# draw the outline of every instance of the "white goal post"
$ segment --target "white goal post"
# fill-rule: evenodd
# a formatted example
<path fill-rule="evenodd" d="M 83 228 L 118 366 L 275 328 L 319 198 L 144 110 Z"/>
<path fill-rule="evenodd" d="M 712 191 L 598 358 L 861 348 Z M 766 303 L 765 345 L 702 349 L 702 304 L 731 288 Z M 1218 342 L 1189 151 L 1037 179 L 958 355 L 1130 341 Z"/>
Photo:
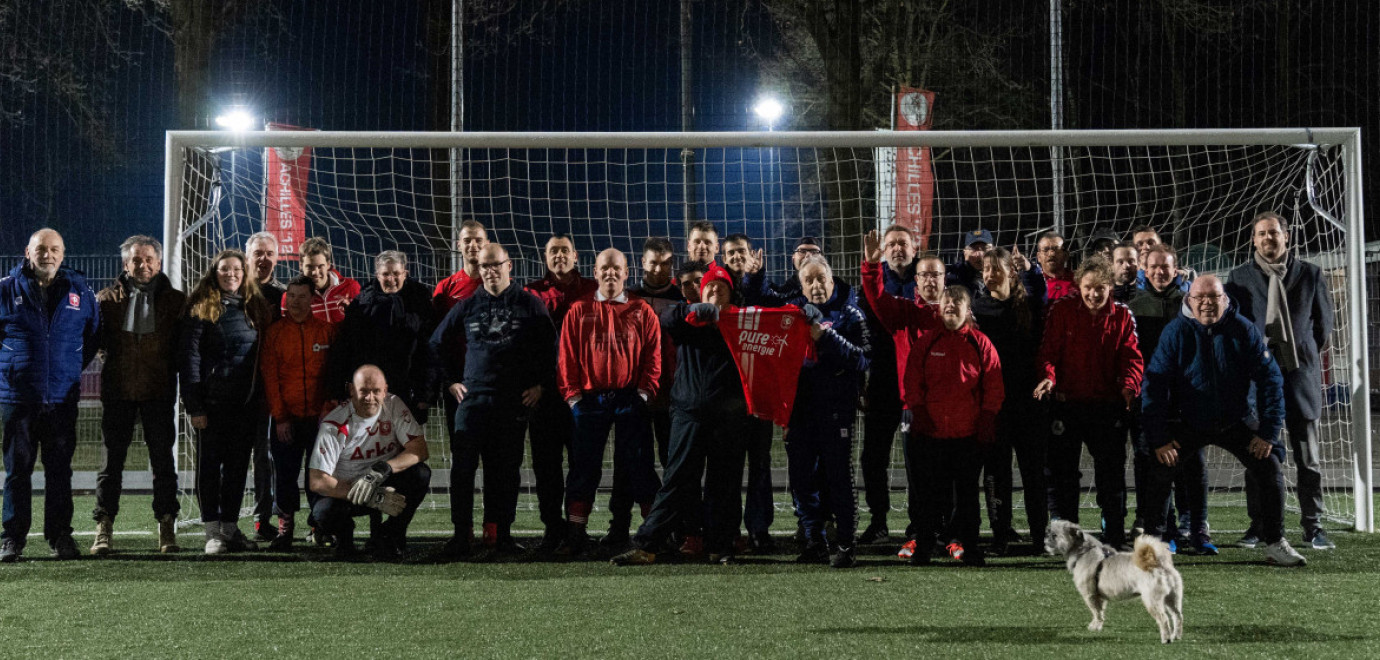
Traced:
<path fill-rule="evenodd" d="M 662 133 L 486 133 L 285 131 L 169 131 L 166 136 L 164 270 L 178 287 L 187 291 L 216 249 L 242 246 L 250 230 L 262 229 L 265 203 L 262 152 L 268 148 L 311 148 L 320 168 L 313 170 L 306 212 L 308 235 L 326 235 L 345 255 L 336 259 L 346 274 L 365 282 L 374 253 L 400 246 L 418 266 L 411 273 L 431 286 L 453 268 L 452 231 L 462 218 L 478 217 L 514 254 L 514 280 L 541 275 L 537 246 L 553 230 L 572 233 L 580 250 L 613 245 L 635 257 L 646 236 L 670 236 L 681 255 L 685 228 L 691 220 L 713 220 L 721 235 L 742 231 L 767 246 L 770 274 L 778 280 L 790 274 L 789 249 L 803 236 L 820 236 L 838 274 L 856 281 L 858 234 L 878 226 L 876 177 L 888 148 L 930 148 L 935 168 L 933 241 L 951 259 L 961 232 L 981 227 L 993 230 L 999 244 L 1026 244 L 1037 231 L 1057 225 L 1075 242 L 1107 228 L 1121 233 L 1138 224 L 1158 225 L 1189 266 L 1226 275 L 1250 246 L 1241 230 L 1256 210 L 1279 210 L 1295 224 L 1295 254 L 1325 268 L 1336 304 L 1337 326 L 1326 356 L 1325 469 L 1328 516 L 1362 531 L 1374 531 L 1361 151 L 1359 128 L 1162 130 Z M 1238 492 L 1242 473 L 1223 462 L 1213 494 Z M 680 197 L 685 167 L 696 167 L 693 201 Z M 190 491 L 186 443 L 180 444 L 184 490 Z M 1296 507 L 1290 468 L 1290 507 Z M 1221 496 L 1239 504 L 1240 494 Z"/>

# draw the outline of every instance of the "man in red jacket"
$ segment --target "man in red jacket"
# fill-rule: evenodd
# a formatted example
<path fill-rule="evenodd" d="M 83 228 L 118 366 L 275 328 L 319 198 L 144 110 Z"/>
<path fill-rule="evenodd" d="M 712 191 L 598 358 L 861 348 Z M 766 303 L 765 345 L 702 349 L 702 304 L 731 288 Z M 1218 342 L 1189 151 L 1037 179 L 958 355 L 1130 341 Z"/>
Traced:
<path fill-rule="evenodd" d="M 329 323 L 338 323 L 344 319 L 345 308 L 361 291 L 360 283 L 350 278 L 342 277 L 333 265 L 332 248 L 325 240 L 319 237 L 313 237 L 303 242 L 299 248 L 301 273 L 311 278 L 313 282 L 314 292 L 312 303 L 312 314 L 318 318 Z"/>
<path fill-rule="evenodd" d="M 461 225 L 455 248 L 462 256 L 462 268 L 438 283 L 433 292 L 432 303 L 436 313 L 435 318 L 442 319 L 455 304 L 472 296 L 482 284 L 478 265 L 481 251 L 488 242 L 486 231 L 482 224 L 474 220 L 464 220 Z"/>
<path fill-rule="evenodd" d="M 621 251 L 611 248 L 601 252 L 594 264 L 598 287 L 594 297 L 576 301 L 565 316 L 560 342 L 557 374 L 560 394 L 571 409 L 574 422 L 574 436 L 566 491 L 567 539 L 561 554 L 579 554 L 585 544 L 588 518 L 602 474 L 603 454 L 611 427 L 614 431 L 614 491 L 631 491 L 632 499 L 641 505 L 645 516 L 660 485 L 654 470 L 649 402 L 657 393 L 661 371 L 660 324 L 650 305 L 638 298 L 629 298 L 626 292 L 627 262 Z M 629 536 L 628 521 L 623 521 L 608 534 L 626 543 Z"/>
<path fill-rule="evenodd" d="M 563 468 L 566 454 L 571 448 L 573 428 L 572 412 L 560 395 L 554 373 L 542 386 L 542 397 L 529 428 L 531 459 L 540 516 L 545 529 L 544 537 L 537 549 L 543 551 L 555 550 L 565 539 L 565 517 L 562 504 L 565 493 L 565 474 Z M 540 299 L 547 308 L 557 333 L 561 332 L 564 318 L 573 303 L 580 299 L 593 296 L 597 286 L 594 280 L 582 277 L 577 270 L 578 256 L 572 237 L 565 234 L 555 234 L 547 240 L 543 252 L 547 273 L 545 277 L 527 284 L 525 288 Z"/>
<path fill-rule="evenodd" d="M 1081 473 L 1078 468 L 1082 445 L 1086 443 L 1094 461 L 1096 495 L 1102 514 L 1104 542 L 1117 547 L 1126 543 L 1124 520 L 1126 512 L 1125 464 L 1126 460 L 1126 411 L 1140 390 L 1144 367 L 1133 315 L 1125 304 L 1112 301 L 1113 275 L 1111 264 L 1098 256 L 1084 262 L 1076 272 L 1077 294 L 1053 302 L 1049 309 L 1036 372 L 1043 378 L 1033 393 L 1037 400 L 1053 395 L 1054 414 L 1047 460 L 1053 517 L 1077 523 Z"/>
<path fill-rule="evenodd" d="M 1047 299 L 1052 302 L 1077 291 L 1077 285 L 1073 274 L 1068 267 L 1069 254 L 1065 244 L 1065 239 L 1060 233 L 1051 230 L 1042 233 L 1037 240 L 1037 259 L 1045 277 L 1048 295 Z"/>

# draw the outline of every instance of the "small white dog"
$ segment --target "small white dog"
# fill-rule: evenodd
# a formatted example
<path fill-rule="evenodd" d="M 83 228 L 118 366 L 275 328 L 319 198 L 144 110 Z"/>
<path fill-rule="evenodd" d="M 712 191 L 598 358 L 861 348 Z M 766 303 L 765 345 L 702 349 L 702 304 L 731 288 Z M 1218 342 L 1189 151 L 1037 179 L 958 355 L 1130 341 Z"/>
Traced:
<path fill-rule="evenodd" d="M 1182 602 L 1183 584 L 1181 575 L 1174 567 L 1167 545 L 1150 536 L 1137 537 L 1132 552 L 1117 552 L 1113 547 L 1102 544 L 1096 537 L 1067 521 L 1053 521 L 1046 536 L 1046 549 L 1051 553 L 1065 557 L 1076 586 L 1094 616 L 1087 629 L 1098 632 L 1103 626 L 1108 601 L 1129 599 L 1139 594 L 1147 610 L 1158 624 L 1162 644 L 1182 638 L 1183 626 Z"/>

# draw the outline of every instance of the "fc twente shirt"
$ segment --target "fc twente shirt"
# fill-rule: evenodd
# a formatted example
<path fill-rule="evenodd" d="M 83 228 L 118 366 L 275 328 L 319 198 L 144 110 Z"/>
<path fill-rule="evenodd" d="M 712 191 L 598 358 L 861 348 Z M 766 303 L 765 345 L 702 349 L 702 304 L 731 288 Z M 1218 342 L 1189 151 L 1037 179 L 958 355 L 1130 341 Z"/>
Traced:
<path fill-rule="evenodd" d="M 800 372 L 805 360 L 814 357 L 809 325 L 799 308 L 789 305 L 781 308 L 748 307 L 727 309 L 720 312 L 718 327 L 731 351 L 743 385 L 749 413 L 757 417 L 770 420 L 784 428 L 790 420 Z"/>

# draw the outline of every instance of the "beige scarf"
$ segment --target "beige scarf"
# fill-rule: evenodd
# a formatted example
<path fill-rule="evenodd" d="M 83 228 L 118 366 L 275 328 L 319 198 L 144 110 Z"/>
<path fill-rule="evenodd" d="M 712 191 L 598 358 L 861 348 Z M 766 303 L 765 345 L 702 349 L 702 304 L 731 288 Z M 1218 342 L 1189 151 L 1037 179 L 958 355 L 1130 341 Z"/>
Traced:
<path fill-rule="evenodd" d="M 1281 369 L 1286 373 L 1296 370 L 1299 366 L 1296 347 L 1296 340 L 1292 323 L 1292 319 L 1287 300 L 1287 291 L 1283 282 L 1287 269 L 1287 258 L 1279 263 L 1268 263 L 1257 251 L 1254 255 L 1255 262 L 1262 270 L 1267 277 L 1268 298 L 1265 321 L 1266 337 L 1274 352 Z"/>

